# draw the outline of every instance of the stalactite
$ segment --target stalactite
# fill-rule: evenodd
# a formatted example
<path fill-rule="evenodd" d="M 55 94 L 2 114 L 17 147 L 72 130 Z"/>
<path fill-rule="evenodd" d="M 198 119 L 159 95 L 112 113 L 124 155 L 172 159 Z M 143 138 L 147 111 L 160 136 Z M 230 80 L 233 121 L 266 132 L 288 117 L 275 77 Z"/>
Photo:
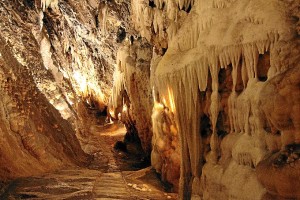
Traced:
<path fill-rule="evenodd" d="M 250 29 L 238 30 L 238 25 L 241 20 L 247 19 L 247 11 L 233 19 L 228 16 L 223 8 L 228 8 L 233 5 L 233 1 L 214 1 L 210 3 L 202 1 L 195 3 L 196 11 L 193 16 L 187 16 L 184 22 L 191 22 L 181 24 L 181 28 L 177 30 L 175 23 L 170 26 L 168 31 L 169 39 L 169 49 L 157 65 L 154 75 L 154 86 L 162 99 L 162 103 L 169 107 L 175 115 L 180 140 L 182 160 L 180 186 L 181 198 L 190 198 L 188 186 L 192 186 L 192 195 L 198 195 L 199 180 L 201 173 L 198 168 L 202 166 L 201 161 L 203 155 L 201 149 L 201 138 L 198 133 L 200 129 L 197 125 L 200 117 L 199 110 L 199 90 L 207 92 L 208 75 L 210 72 L 212 80 L 209 110 L 209 115 L 212 131 L 210 138 L 211 153 L 207 162 L 217 164 L 220 156 L 220 137 L 218 133 L 217 121 L 222 104 L 220 94 L 218 77 L 220 68 L 227 69 L 231 64 L 232 87 L 227 99 L 230 134 L 241 135 L 248 135 L 239 140 L 240 146 L 234 149 L 234 158 L 239 165 L 245 165 L 251 168 L 256 166 L 265 153 L 265 144 L 257 138 L 263 138 L 264 131 L 262 119 L 259 107 L 258 94 L 265 83 L 258 81 L 258 63 L 259 55 L 270 51 L 271 64 L 268 76 L 274 76 L 274 74 L 282 72 L 285 68 L 279 68 L 278 64 L 274 62 L 276 51 L 272 51 L 283 38 L 281 35 L 289 35 L 285 28 L 285 18 L 278 17 L 272 19 L 267 16 L 257 12 L 258 17 L 247 20 Z M 254 12 L 254 3 L 247 4 L 245 0 L 236 4 L 230 12 L 235 12 L 235 10 L 244 5 Z M 253 146 L 253 150 L 246 152 L 246 148 L 241 144 L 246 144 L 245 137 L 250 138 L 249 146 Z M 179 0 L 178 4 L 181 9 L 191 2 Z M 272 10 L 280 4 L 274 4 L 269 13 L 275 12 L 280 16 L 280 9 Z M 174 94 L 174 108 L 169 98 L 171 89 Z M 155 1 L 159 9 L 162 2 Z M 239 84 L 243 84 L 243 91 L 238 88 Z M 160 16 L 154 12 L 154 19 Z M 223 28 L 216 28 L 220 23 Z M 280 23 L 279 28 L 273 25 Z M 158 32 L 158 28 L 155 24 L 155 31 Z M 207 15 L 211 11 L 214 15 Z M 245 40 L 238 40 L 239 36 Z M 258 2 L 266 6 L 264 2 Z M 235 35 L 232 39 L 229 35 Z M 255 31 L 260 34 L 254 35 Z"/>
<path fill-rule="evenodd" d="M 112 90 L 112 96 L 111 94 L 109 109 L 113 111 L 114 116 L 119 116 L 117 115 L 123 111 L 121 110 L 126 105 L 128 108 L 128 114 L 130 118 L 130 126 L 133 126 L 136 131 L 135 133 L 140 140 L 145 154 L 150 156 L 151 150 L 151 143 L 152 131 L 150 130 L 152 106 L 151 102 L 152 100 L 150 82 L 150 71 L 151 49 L 147 48 L 149 44 L 142 40 L 136 40 L 132 44 L 126 43 L 118 50 L 117 57 L 117 62 L 114 74 L 114 86 Z"/>
<path fill-rule="evenodd" d="M 44 11 L 49 7 L 53 8 L 57 8 L 58 6 L 58 0 L 41 0 L 41 6 L 43 11 Z"/>

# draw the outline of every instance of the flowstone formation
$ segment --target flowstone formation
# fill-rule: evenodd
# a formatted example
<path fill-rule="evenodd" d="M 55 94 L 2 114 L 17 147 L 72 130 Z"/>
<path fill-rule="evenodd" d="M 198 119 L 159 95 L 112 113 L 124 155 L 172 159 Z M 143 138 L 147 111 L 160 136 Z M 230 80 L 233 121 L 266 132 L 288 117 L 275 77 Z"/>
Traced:
<path fill-rule="evenodd" d="M 171 161 L 172 157 L 165 157 L 165 151 L 180 148 L 180 170 L 179 191 L 181 199 L 261 199 L 270 197 L 299 198 L 296 188 L 300 181 L 297 170 L 299 163 L 298 147 L 299 143 L 299 87 L 297 75 L 299 70 L 300 53 L 299 36 L 299 1 L 225 1 L 221 0 L 207 1 L 167 1 L 163 0 L 145 1 L 136 1 L 132 0 L 132 17 L 137 30 L 154 45 L 151 67 L 151 76 L 154 100 L 161 106 L 154 107 L 153 120 L 153 140 L 152 165 L 165 177 L 169 170 L 163 170 L 162 159 Z M 165 107 L 174 114 L 175 125 L 179 138 L 179 147 L 174 148 L 169 145 L 177 137 L 167 137 L 173 133 L 165 127 L 172 126 L 172 121 L 164 126 L 166 119 L 157 113 L 164 112 L 161 107 Z M 268 170 L 276 176 L 270 182 L 265 175 Z M 160 135 L 160 142 L 155 140 Z"/>
<path fill-rule="evenodd" d="M 160 173 L 162 181 L 172 184 L 174 191 L 178 192 L 178 184 L 180 173 L 180 148 L 179 143 L 178 132 L 175 120 L 174 115 L 170 109 L 161 104 L 156 101 L 153 110 L 152 119 L 153 129 L 152 146 L 151 159 L 151 163 L 156 172 Z"/>
<path fill-rule="evenodd" d="M 112 117 L 116 119 L 120 119 L 125 125 L 127 129 L 127 136 L 133 140 L 135 139 L 140 142 L 146 156 L 149 156 L 151 152 L 151 140 L 152 136 L 151 123 L 151 115 L 153 103 L 150 85 L 150 63 L 152 55 L 151 46 L 143 39 L 141 38 L 136 40 L 134 38 L 130 43 L 125 41 L 123 46 L 119 48 L 117 56 L 117 62 L 114 74 L 114 84 L 109 109 Z"/>

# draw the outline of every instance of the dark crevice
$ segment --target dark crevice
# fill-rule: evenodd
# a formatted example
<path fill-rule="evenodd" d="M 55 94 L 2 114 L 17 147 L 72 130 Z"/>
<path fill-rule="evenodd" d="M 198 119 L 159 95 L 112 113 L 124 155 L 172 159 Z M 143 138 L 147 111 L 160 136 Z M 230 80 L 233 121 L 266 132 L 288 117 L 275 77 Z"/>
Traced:
<path fill-rule="evenodd" d="M 119 26 L 117 33 L 117 40 L 116 38 L 117 43 L 121 43 L 126 37 L 126 33 L 125 28 L 124 28 L 121 26 Z"/>
<path fill-rule="evenodd" d="M 216 124 L 217 130 L 217 134 L 221 139 L 225 137 L 228 133 L 229 127 L 226 127 L 225 122 L 224 124 L 225 117 L 224 112 L 219 112 L 218 118 L 217 121 L 217 126 Z"/>
<path fill-rule="evenodd" d="M 98 15 L 99 14 L 95 15 L 95 22 L 96 28 L 99 28 L 99 22 Z"/>
<path fill-rule="evenodd" d="M 154 1 L 149 0 L 149 6 L 153 8 L 157 7 L 156 6 L 154 2 Z"/>
<path fill-rule="evenodd" d="M 166 54 L 167 48 L 162 48 L 162 53 L 164 56 L 165 52 Z"/>
<path fill-rule="evenodd" d="M 206 94 L 208 92 L 212 92 L 212 77 L 209 69 L 208 72 L 208 76 L 207 83 Z"/>
<path fill-rule="evenodd" d="M 260 54 L 259 57 L 257 67 L 257 77 L 259 81 L 265 82 L 268 78 L 267 74 L 270 67 L 270 53 L 268 52 L 263 53 L 265 54 Z"/>
<path fill-rule="evenodd" d="M 24 5 L 30 8 L 30 9 L 34 9 L 35 7 L 35 0 L 23 0 Z"/>
<path fill-rule="evenodd" d="M 165 2 L 163 2 L 162 5 L 162 11 L 165 7 Z"/>
<path fill-rule="evenodd" d="M 205 114 L 201 116 L 200 123 L 200 132 L 202 140 L 203 157 L 202 162 L 203 166 L 206 162 L 206 157 L 211 150 L 210 143 L 210 137 L 212 133 L 212 129 L 209 117 Z"/>
<path fill-rule="evenodd" d="M 239 62 L 239 65 L 237 67 L 237 81 L 235 89 L 235 90 L 239 95 L 244 89 L 244 87 L 242 77 L 242 63 L 243 65 L 242 61 L 243 63 L 242 57 Z"/>
<path fill-rule="evenodd" d="M 191 13 L 190 12 L 192 8 L 192 4 L 190 4 L 186 10 L 187 13 Z"/>
<path fill-rule="evenodd" d="M 267 80 L 267 76 L 260 76 L 258 77 L 259 81 L 265 82 Z"/>
<path fill-rule="evenodd" d="M 184 7 L 181 9 L 180 8 L 178 4 L 178 10 L 181 10 L 186 11 L 184 12 L 190 13 L 190 12 L 192 8 L 192 4 L 189 4 L 187 8 L 185 7 Z"/>
<path fill-rule="evenodd" d="M 139 161 L 137 162 L 132 163 L 131 167 L 135 169 L 140 169 L 145 168 L 151 165 L 150 158 L 150 156 L 146 155 L 143 150 L 142 148 L 141 141 L 138 135 L 138 133 L 134 125 L 135 124 L 124 124 L 126 128 L 127 132 L 126 133 L 123 141 L 117 141 L 114 146 L 114 150 L 125 152 L 127 157 L 135 158 L 133 159 Z"/>
<path fill-rule="evenodd" d="M 231 74 L 232 74 L 232 68 L 231 63 L 230 66 L 229 64 L 225 70 L 225 68 L 221 68 L 218 75 L 219 87 L 219 92 L 222 93 L 227 92 L 231 92 L 232 90 L 233 82 Z"/>
<path fill-rule="evenodd" d="M 211 126 L 209 117 L 207 115 L 203 115 L 201 118 L 201 122 L 200 131 L 202 137 L 206 137 L 210 135 L 212 131 L 211 130 Z"/>

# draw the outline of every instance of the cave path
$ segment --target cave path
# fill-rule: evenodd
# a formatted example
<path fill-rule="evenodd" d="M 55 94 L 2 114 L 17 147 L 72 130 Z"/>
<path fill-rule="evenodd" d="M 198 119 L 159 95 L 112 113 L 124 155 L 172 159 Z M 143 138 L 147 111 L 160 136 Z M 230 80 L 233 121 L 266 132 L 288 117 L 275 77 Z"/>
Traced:
<path fill-rule="evenodd" d="M 83 149 L 87 152 L 94 155 L 94 159 L 88 167 L 68 167 L 64 169 L 42 175 L 17 179 L 11 182 L 6 188 L 0 199 L 20 199 L 43 200 L 49 199 L 54 200 L 86 200 L 93 199 L 106 200 L 121 199 L 128 200 L 141 199 L 139 200 L 177 199 L 177 195 L 173 193 L 167 193 L 163 190 L 164 186 L 159 181 L 155 173 L 151 167 L 139 170 L 130 170 L 129 166 L 135 162 L 126 157 L 125 153 L 114 151 L 113 146 L 117 140 L 123 140 L 125 129 L 120 127 L 112 126 L 105 129 L 95 125 L 90 128 L 90 132 L 88 139 L 81 141 Z"/>

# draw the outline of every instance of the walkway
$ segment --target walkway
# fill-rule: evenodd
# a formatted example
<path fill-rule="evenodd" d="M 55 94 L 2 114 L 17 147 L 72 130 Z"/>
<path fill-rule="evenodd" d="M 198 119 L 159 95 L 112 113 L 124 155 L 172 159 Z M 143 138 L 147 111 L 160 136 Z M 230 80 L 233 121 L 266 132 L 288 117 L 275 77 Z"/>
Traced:
<path fill-rule="evenodd" d="M 148 200 L 177 199 L 177 195 L 173 193 L 167 193 L 162 191 L 164 187 L 158 179 L 154 171 L 149 167 L 145 169 L 135 171 L 134 166 L 135 161 L 126 154 L 122 152 L 117 152 L 113 150 L 113 144 L 118 140 L 122 140 L 124 133 L 124 129 L 111 130 L 108 132 L 99 131 L 102 129 L 95 126 L 91 128 L 91 136 L 83 145 L 85 151 L 95 155 L 95 159 L 91 164 L 85 168 L 75 167 L 70 168 L 35 177 L 22 178 L 15 180 L 8 186 L 4 195 L 0 196 L 0 199 L 20 199 L 43 200 L 58 200 L 62 199 L 67 200 L 119 200 Z"/>

